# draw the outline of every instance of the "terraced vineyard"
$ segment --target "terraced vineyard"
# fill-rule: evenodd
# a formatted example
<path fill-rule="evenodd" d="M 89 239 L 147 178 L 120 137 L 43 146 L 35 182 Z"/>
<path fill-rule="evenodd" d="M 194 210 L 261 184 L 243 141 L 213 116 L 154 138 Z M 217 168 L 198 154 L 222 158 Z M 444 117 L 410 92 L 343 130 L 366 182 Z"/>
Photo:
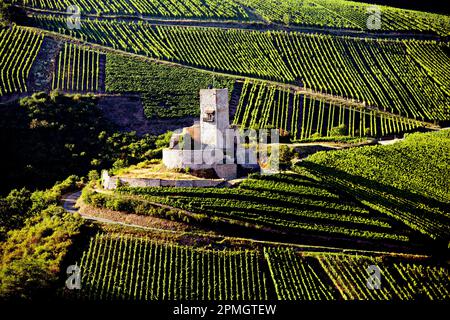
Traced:
<path fill-rule="evenodd" d="M 289 68 L 297 79 L 301 79 L 305 87 L 321 92 L 352 98 L 390 112 L 414 119 L 443 120 L 449 118 L 450 97 L 442 90 L 440 85 L 419 65 L 408 55 L 406 44 L 398 41 L 352 39 L 327 36 L 304 35 L 299 33 L 285 34 L 279 33 L 275 39 L 280 46 L 282 58 L 288 61 Z M 320 54 L 316 54 L 316 48 L 320 48 Z M 444 62 L 450 59 L 448 55 Z"/>
<path fill-rule="evenodd" d="M 244 9 L 231 0 L 195 0 L 181 1 L 159 0 L 145 1 L 147 0 L 119 0 L 115 1 L 109 0 L 62 0 L 58 1 L 34 0 L 13 0 L 13 2 L 22 4 L 28 7 L 51 10 L 53 11 L 66 12 L 67 8 L 72 5 L 78 6 L 83 14 L 87 13 L 94 14 L 108 14 L 112 15 L 116 14 L 139 15 L 162 17 L 208 18 L 223 19 L 248 19 L 248 14 Z"/>
<path fill-rule="evenodd" d="M 287 24 L 302 25 L 323 27 L 342 28 L 360 30 L 367 30 L 369 17 L 374 14 L 373 8 L 373 4 L 341 0 L 237 0 L 241 3 L 256 10 L 256 12 L 267 20 Z M 401 9 L 385 6 L 377 6 L 381 14 L 381 20 L 380 31 L 398 31 L 429 32 L 445 36 L 450 34 L 450 18 L 444 15 Z"/>
<path fill-rule="evenodd" d="M 20 300 L 157 301 L 238 301 L 443 300 L 450 301 L 450 130 L 444 130 L 450 124 L 450 16 L 344 0 L 0 0 L 0 103 L 5 118 L 0 124 L 7 171 L 6 184 L 16 189 L 0 197 L 0 259 L 0 300 Z M 215 128 L 279 129 L 282 144 L 268 143 L 270 154 L 251 169 L 240 165 L 241 156 L 228 167 L 204 159 L 201 170 L 192 170 L 187 157 L 190 147 L 184 137 L 167 131 L 183 127 L 217 156 L 221 147 L 208 142 Z M 79 6 L 82 26 L 71 30 L 67 23 L 69 6 Z M 201 94 L 199 111 L 199 89 L 229 88 L 229 108 L 222 105 L 227 97 Z M 78 174 L 46 191 L 37 190 L 63 174 Z M 69 282 L 78 280 L 67 266 L 81 266 L 81 288 L 73 291 Z M 280 170 L 269 174 L 249 173 L 266 169 L 271 160 L 280 164 Z M 202 135 L 191 125 L 201 117 Z M 385 141 L 386 136 L 401 135 L 403 141 Z M 391 3 L 399 0 L 363 0 L 378 3 Z M 212 183 L 217 187 L 187 187 Z M 246 314 L 240 301 L 235 307 Z M 228 174 L 227 181 L 214 178 Z"/>
<path fill-rule="evenodd" d="M 0 96 L 7 94 L 24 92 L 27 91 L 27 80 L 33 63 L 39 50 L 43 40 L 43 36 L 35 33 L 27 31 L 21 28 L 15 26 L 10 29 L 4 28 L 0 29 L 0 75 L 1 79 L 0 88 Z"/>
<path fill-rule="evenodd" d="M 65 0 L 54 2 L 42 0 L 13 0 L 13 3 L 19 3 L 28 7 L 63 12 L 71 5 L 77 5 L 83 14 L 134 15 L 140 15 L 156 17 L 183 18 L 240 20 L 249 21 L 257 21 L 256 17 L 250 15 L 248 11 L 253 11 L 266 21 L 289 25 L 296 25 L 333 28 L 341 28 L 357 30 L 368 30 L 368 21 L 373 12 L 373 4 L 341 0 L 230 0 L 223 1 L 215 0 L 192 0 L 186 1 L 154 0 L 150 1 L 140 0 L 121 0 L 117 1 L 105 0 Z M 375 31 L 400 31 L 432 33 L 445 36 L 450 34 L 450 18 L 444 15 L 396 8 L 385 6 L 378 6 L 382 17 L 380 26 Z"/>
<path fill-rule="evenodd" d="M 216 76 L 190 69 L 147 62 L 116 54 L 107 54 L 106 73 L 106 91 L 112 93 L 140 93 L 145 113 L 148 118 L 156 117 L 161 118 L 174 118 L 199 115 L 198 100 L 198 93 L 201 88 L 205 88 L 212 84 L 221 87 L 227 87 L 231 93 L 233 89 L 234 80 L 220 76 Z"/>
<path fill-rule="evenodd" d="M 407 43 L 398 41 L 348 38 L 297 33 L 273 32 L 265 32 L 195 28 L 148 26 L 118 22 L 96 21 L 84 21 L 82 30 L 70 31 L 70 35 L 111 47 L 160 59 L 179 62 L 201 68 L 274 80 L 297 84 L 312 90 L 354 99 L 389 112 L 414 119 L 435 120 L 449 120 L 450 97 L 440 88 L 447 85 L 437 81 L 412 57 L 408 54 Z M 42 27 L 63 33 L 67 33 L 63 20 L 58 17 L 36 17 L 35 22 Z M 448 56 L 443 63 L 449 60 Z"/>
<path fill-rule="evenodd" d="M 450 61 L 449 57 L 450 49 L 448 45 L 437 44 L 436 42 L 419 42 L 411 41 L 407 43 L 407 51 L 428 73 L 428 74 L 434 78 L 436 82 L 440 85 L 442 90 L 448 95 L 450 95 L 450 77 L 448 71 L 450 68 Z"/>
<path fill-rule="evenodd" d="M 288 248 L 264 248 L 264 254 L 270 270 L 272 278 L 275 284 L 275 289 L 279 300 L 335 300 L 338 296 L 337 291 L 325 277 L 317 273 L 320 268 L 317 263 L 316 259 L 309 257 L 302 257 L 293 250 Z"/>
<path fill-rule="evenodd" d="M 77 46 L 71 43 L 65 43 L 63 48 L 60 52 L 57 59 L 56 69 L 53 76 L 52 88 L 63 91 L 74 92 L 100 92 L 100 87 L 99 83 L 100 77 L 100 59 L 104 60 L 104 56 L 97 52 Z"/>
<path fill-rule="evenodd" d="M 391 146 L 377 146 L 351 150 L 342 150 L 331 153 L 318 153 L 308 158 L 301 166 L 308 168 L 336 187 L 345 189 L 370 206 L 392 217 L 401 221 L 410 227 L 434 239 L 450 239 L 450 225 L 449 212 L 450 194 L 448 182 L 450 175 L 448 163 L 450 163 L 450 130 L 424 134 L 413 134 L 407 137 L 405 141 Z"/>
<path fill-rule="evenodd" d="M 233 122 L 247 128 L 276 127 L 290 133 L 292 140 L 302 140 L 310 138 L 329 137 L 338 135 L 353 136 L 368 136 L 377 137 L 407 132 L 424 126 L 421 122 L 378 112 L 374 110 L 369 110 L 362 107 L 349 107 L 337 102 L 328 102 L 323 99 L 310 97 L 306 95 L 286 89 L 281 89 L 276 86 L 271 86 L 264 83 L 253 83 L 246 81 L 243 85 L 239 101 Z M 342 129 L 335 133 L 338 128 Z"/>
<path fill-rule="evenodd" d="M 409 235 L 400 230 L 396 230 L 388 219 L 329 190 L 327 186 L 305 171 L 301 174 L 266 176 L 246 180 L 236 188 L 221 189 L 217 188 L 180 188 L 172 187 L 120 188 L 115 196 L 111 197 L 110 201 L 126 201 L 127 197 L 133 196 L 130 204 L 138 214 L 149 214 L 138 210 L 139 204 L 152 203 L 157 203 L 205 215 L 212 221 L 233 222 L 240 224 L 255 225 L 302 235 L 327 235 L 327 237 L 365 239 L 390 241 L 397 244 L 409 240 Z M 108 196 L 105 200 L 96 201 L 97 205 L 107 206 Z"/>
<path fill-rule="evenodd" d="M 77 295 L 79 299 L 96 300 L 128 300 L 139 301 L 162 300 L 253 300 L 265 300 L 276 297 L 280 300 L 410 300 L 414 299 L 443 300 L 450 299 L 450 276 L 447 268 L 418 260 L 325 253 L 300 253 L 289 247 L 269 247 L 253 250 L 213 250 L 188 247 L 170 243 L 160 243 L 141 237 L 113 233 L 109 234 L 98 234 L 90 240 L 89 246 L 84 250 L 80 261 L 82 289 Z M 366 269 L 370 266 L 377 266 L 380 271 L 380 289 L 372 289 L 367 285 L 371 275 Z"/>
<path fill-rule="evenodd" d="M 450 276 L 448 270 L 443 267 L 423 265 L 419 263 L 407 262 L 383 262 L 381 258 L 373 258 L 361 256 L 339 255 L 323 255 L 318 258 L 322 266 L 338 289 L 345 300 L 411 300 L 416 299 L 439 300 L 446 300 L 450 299 Z M 367 284 L 370 279 L 367 269 L 370 266 L 377 266 L 381 272 L 380 277 L 381 280 L 379 289 L 372 289 Z"/>
<path fill-rule="evenodd" d="M 268 300 L 267 284 L 268 278 L 262 268 L 260 258 L 255 251 L 215 250 L 202 250 L 189 247 L 167 244 L 159 244 L 148 239 L 113 235 L 98 235 L 90 241 L 89 247 L 83 254 L 80 265 L 82 272 L 82 297 L 92 300 L 236 300 Z"/>

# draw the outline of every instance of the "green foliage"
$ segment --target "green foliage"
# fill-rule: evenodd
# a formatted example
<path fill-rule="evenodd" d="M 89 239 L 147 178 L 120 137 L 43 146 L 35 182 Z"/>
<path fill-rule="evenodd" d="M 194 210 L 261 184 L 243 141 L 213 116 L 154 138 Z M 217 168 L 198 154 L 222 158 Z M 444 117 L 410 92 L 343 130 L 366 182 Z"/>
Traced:
<path fill-rule="evenodd" d="M 90 172 L 89 170 L 88 177 L 88 181 L 90 182 L 94 182 L 98 180 L 99 178 L 100 180 L 100 176 L 97 170 L 91 170 Z"/>
<path fill-rule="evenodd" d="M 151 154 L 147 154 L 154 146 L 154 137 L 148 136 L 139 137 L 134 133 L 120 133 L 106 120 L 101 111 L 97 106 L 97 98 L 90 96 L 66 96 L 52 92 L 51 94 L 39 93 L 2 107 L 2 116 L 0 120 L 0 142 L 3 147 L 3 152 L 9 156 L 4 159 L 4 174 L 3 181 L 0 187 L 0 192 L 5 192 L 11 189 L 24 186 L 35 188 L 45 188 L 72 174 L 85 175 L 92 169 L 108 168 L 117 160 L 131 164 L 137 163 L 150 158 Z"/>
<path fill-rule="evenodd" d="M 188 2 L 164 0 L 152 0 L 151 2 L 144 0 L 134 0 L 130 1 L 124 0 L 120 0 L 114 1 L 113 6 L 109 0 L 60 0 L 56 2 L 50 2 L 42 0 L 13 0 L 13 2 L 23 3 L 24 5 L 42 9 L 47 9 L 62 12 L 66 12 L 68 5 L 77 5 L 83 13 L 89 13 L 94 14 L 100 17 L 104 14 L 113 15 L 133 15 L 172 18 L 231 19 L 241 19 L 246 20 L 249 18 L 247 12 L 238 4 L 232 0 L 191 0 Z"/>
<path fill-rule="evenodd" d="M 202 72 L 186 68 L 147 62 L 121 55 L 115 54 L 108 54 L 106 65 L 106 91 L 115 93 L 132 92 L 140 92 L 143 102 L 145 115 L 149 118 L 157 117 L 160 118 L 173 118 L 199 115 L 199 90 L 205 88 L 210 84 L 214 84 L 218 87 L 227 87 L 232 93 L 233 85 L 233 80 L 220 76 L 216 76 Z"/>
<path fill-rule="evenodd" d="M 279 160 L 280 164 L 289 165 L 291 164 L 291 161 L 294 157 L 294 153 L 293 149 L 286 145 L 280 145 L 279 150 Z"/>
<path fill-rule="evenodd" d="M 53 205 L 58 205 L 63 194 L 75 190 L 77 186 L 79 178 L 76 176 L 71 176 L 62 182 L 57 183 L 50 189 L 43 191 L 36 191 L 32 193 L 24 188 L 19 190 L 15 189 L 10 192 L 6 198 L 0 198 L 0 240 L 5 239 L 6 232 L 10 230 L 21 228 L 27 219 L 35 216 L 47 208 Z"/>
<path fill-rule="evenodd" d="M 113 163 L 112 168 L 112 173 L 116 173 L 117 172 L 121 169 L 128 167 L 130 165 L 123 159 L 118 159 Z"/>
<path fill-rule="evenodd" d="M 74 175 L 73 175 L 70 176 L 62 182 L 57 184 L 49 190 L 41 191 L 35 191 L 31 196 L 31 200 L 33 204 L 31 210 L 32 213 L 37 213 L 43 210 L 51 205 L 56 205 L 64 194 L 73 191 L 77 188 L 77 184 L 80 178 Z"/>
<path fill-rule="evenodd" d="M 7 197 L 0 199 L 0 241 L 4 239 L 6 234 L 8 230 L 19 228 L 22 226 L 24 221 L 28 218 L 32 216 L 31 208 L 33 204 L 30 198 L 31 196 L 31 192 L 24 188 L 20 190 L 15 189 L 11 191 Z"/>
<path fill-rule="evenodd" d="M 131 196 L 134 201 L 144 201 L 170 206 L 199 214 L 205 215 L 210 222 L 235 223 L 255 227 L 265 227 L 293 234 L 326 235 L 330 239 L 335 236 L 346 237 L 354 239 L 362 238 L 367 239 L 400 242 L 408 241 L 408 237 L 403 230 L 394 228 L 391 220 L 359 204 L 355 204 L 351 198 L 339 195 L 309 172 L 305 171 L 300 174 L 286 174 L 267 176 L 256 176 L 244 181 L 236 188 L 178 188 L 170 187 L 160 188 L 156 187 L 140 188 L 121 188 L 116 192 L 115 197 L 127 197 Z"/>
<path fill-rule="evenodd" d="M 156 148 L 160 149 L 163 148 L 168 148 L 170 143 L 171 138 L 173 134 L 173 132 L 169 131 L 168 132 L 157 137 L 155 143 Z"/>
<path fill-rule="evenodd" d="M 27 91 L 27 84 L 26 84 L 31 67 L 43 41 L 43 36 L 26 30 L 15 25 L 11 28 L 3 28 L 2 25 L 7 23 L 4 14 L 4 8 L 5 4 L 0 3 L 0 47 L 1 57 L 0 62 L 2 66 L 0 88 L 0 96 L 13 93 L 18 93 Z"/>
<path fill-rule="evenodd" d="M 1 0 L 0 3 L 0 27 L 6 26 L 10 21 L 10 11 L 9 13 L 10 4 L 6 3 L 4 2 L 6 1 Z"/>
<path fill-rule="evenodd" d="M 49 297 L 53 294 L 52 287 L 57 281 L 58 277 L 55 273 L 49 271 L 46 261 L 42 259 L 38 259 L 31 257 L 24 257 L 24 258 L 11 261 L 7 266 L 3 266 L 0 270 L 0 277 L 1 281 L 0 288 L 0 300 L 39 300 L 45 297 Z"/>
<path fill-rule="evenodd" d="M 330 132 L 330 136 L 346 136 L 347 134 L 347 126 L 344 124 L 342 124 L 336 127 L 331 128 Z"/>
<path fill-rule="evenodd" d="M 33 300 L 47 299 L 54 296 L 61 266 L 64 259 L 72 245 L 75 237 L 80 234 L 80 229 L 83 223 L 81 218 L 67 213 L 61 208 L 50 206 L 39 216 L 29 219 L 22 229 L 11 231 L 6 241 L 2 244 L 0 274 L 0 298 L 8 300 L 20 299 Z"/>
<path fill-rule="evenodd" d="M 352 193 L 367 204 L 404 223 L 410 227 L 425 234 L 434 239 L 450 239 L 450 222 L 448 209 L 450 204 L 450 191 L 448 182 L 450 175 L 450 130 L 423 134 L 419 133 L 407 135 L 405 141 L 386 146 L 371 146 L 331 152 L 319 152 L 309 157 L 302 165 L 315 172 L 327 182 L 341 189 L 345 189 Z"/>
<path fill-rule="evenodd" d="M 25 213 L 26 212 L 31 208 L 32 202 L 30 196 L 31 198 L 31 192 L 24 188 L 20 189 L 22 190 L 13 189 L 5 199 L 8 204 L 9 209 L 15 212 Z"/>

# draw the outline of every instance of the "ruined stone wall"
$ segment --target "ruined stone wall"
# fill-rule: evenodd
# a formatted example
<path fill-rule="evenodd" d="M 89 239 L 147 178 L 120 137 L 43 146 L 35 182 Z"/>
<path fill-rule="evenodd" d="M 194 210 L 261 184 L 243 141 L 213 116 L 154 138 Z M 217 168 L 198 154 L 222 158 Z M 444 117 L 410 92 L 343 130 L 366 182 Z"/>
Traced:
<path fill-rule="evenodd" d="M 119 185 L 133 187 L 214 187 L 224 182 L 222 180 L 214 180 L 210 179 L 200 180 L 179 180 L 153 179 L 135 178 L 113 177 L 109 176 L 108 171 L 102 171 L 102 185 L 105 189 L 110 190 L 116 189 Z"/>

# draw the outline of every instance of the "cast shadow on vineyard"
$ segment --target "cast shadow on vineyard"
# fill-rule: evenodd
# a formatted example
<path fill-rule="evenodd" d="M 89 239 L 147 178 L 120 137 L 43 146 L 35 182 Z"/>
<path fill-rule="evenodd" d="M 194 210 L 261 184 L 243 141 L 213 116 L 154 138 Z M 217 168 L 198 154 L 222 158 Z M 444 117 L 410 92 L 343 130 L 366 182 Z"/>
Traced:
<path fill-rule="evenodd" d="M 449 205 L 438 200 L 397 188 L 339 170 L 307 161 L 301 163 L 301 165 L 320 177 L 327 183 L 333 186 L 337 189 L 350 194 L 360 201 L 366 201 L 378 207 L 388 209 L 380 211 L 389 215 L 402 224 L 408 226 L 416 231 L 416 236 L 424 242 L 429 242 L 431 239 L 423 234 L 419 228 L 411 227 L 411 223 L 410 218 L 420 222 L 422 226 L 432 223 L 440 227 L 434 237 L 433 245 L 428 248 L 435 253 L 447 253 L 450 236 L 448 229 L 450 225 L 450 220 L 448 216 L 449 209 Z M 437 209 L 446 214 L 437 214 L 430 209 Z"/>

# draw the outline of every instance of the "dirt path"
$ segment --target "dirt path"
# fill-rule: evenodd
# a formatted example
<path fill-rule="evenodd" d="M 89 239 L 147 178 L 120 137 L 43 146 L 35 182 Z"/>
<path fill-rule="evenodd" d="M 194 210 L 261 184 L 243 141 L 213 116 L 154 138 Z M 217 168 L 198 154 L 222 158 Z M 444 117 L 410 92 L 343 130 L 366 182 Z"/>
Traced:
<path fill-rule="evenodd" d="M 92 216 L 80 213 L 79 209 L 76 205 L 77 201 L 81 196 L 81 191 L 77 191 L 77 192 L 69 194 L 63 196 L 61 200 L 63 205 L 63 208 L 67 211 L 71 213 L 79 213 L 82 218 L 87 220 L 114 225 L 124 226 L 127 227 L 138 228 L 146 230 L 157 231 L 171 233 L 176 233 L 179 231 L 158 228 L 148 227 L 140 225 L 127 223 L 99 217 Z"/>

